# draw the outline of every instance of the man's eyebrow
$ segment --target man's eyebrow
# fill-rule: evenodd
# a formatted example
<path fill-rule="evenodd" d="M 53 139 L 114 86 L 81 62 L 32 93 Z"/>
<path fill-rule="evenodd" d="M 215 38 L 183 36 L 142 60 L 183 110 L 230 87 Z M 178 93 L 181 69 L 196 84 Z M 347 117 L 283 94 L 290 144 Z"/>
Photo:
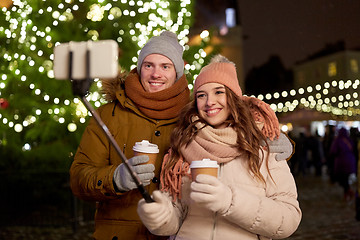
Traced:
<path fill-rule="evenodd" d="M 173 67 L 174 64 L 170 62 L 165 62 L 167 63 L 163 63 L 160 65 L 172 65 Z"/>
<path fill-rule="evenodd" d="M 163 62 L 165 63 L 160 63 L 160 65 L 169 65 L 174 66 L 174 64 L 170 62 Z M 154 62 L 150 61 L 143 61 L 143 64 L 150 64 L 154 65 Z"/>

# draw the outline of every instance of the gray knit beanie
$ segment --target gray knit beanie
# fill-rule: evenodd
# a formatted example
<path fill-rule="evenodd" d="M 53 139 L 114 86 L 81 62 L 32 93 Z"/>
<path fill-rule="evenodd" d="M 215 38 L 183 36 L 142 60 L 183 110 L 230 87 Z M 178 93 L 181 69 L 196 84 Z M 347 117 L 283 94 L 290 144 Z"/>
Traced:
<path fill-rule="evenodd" d="M 145 45 L 140 52 L 137 65 L 137 71 L 139 75 L 140 73 L 142 63 L 145 57 L 151 54 L 160 54 L 165 56 L 170 59 L 173 63 L 176 71 L 177 80 L 183 75 L 184 71 L 184 62 L 182 58 L 183 52 L 183 48 L 178 42 L 176 34 L 172 32 L 168 31 L 164 31 L 159 36 L 155 36 L 150 39 Z"/>

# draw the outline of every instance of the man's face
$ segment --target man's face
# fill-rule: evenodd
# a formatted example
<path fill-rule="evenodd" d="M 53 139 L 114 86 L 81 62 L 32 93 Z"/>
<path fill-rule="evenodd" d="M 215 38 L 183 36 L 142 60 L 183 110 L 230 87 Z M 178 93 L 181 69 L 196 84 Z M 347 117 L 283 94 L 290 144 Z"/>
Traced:
<path fill-rule="evenodd" d="M 164 56 L 160 54 L 151 54 L 146 56 L 143 61 L 141 67 L 141 82 L 144 89 L 148 92 L 157 92 L 166 89 L 170 87 L 175 83 L 176 79 L 176 72 L 175 67 L 171 60 Z"/>

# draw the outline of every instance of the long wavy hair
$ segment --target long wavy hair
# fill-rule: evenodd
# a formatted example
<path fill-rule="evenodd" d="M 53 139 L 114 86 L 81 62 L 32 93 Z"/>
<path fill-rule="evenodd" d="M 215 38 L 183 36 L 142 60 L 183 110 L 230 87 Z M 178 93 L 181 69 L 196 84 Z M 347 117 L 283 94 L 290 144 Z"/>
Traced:
<path fill-rule="evenodd" d="M 246 105 L 244 101 L 225 85 L 227 101 L 230 111 L 230 115 L 226 122 L 237 132 L 237 147 L 242 155 L 246 158 L 248 166 L 250 170 L 259 181 L 264 182 L 266 181 L 260 172 L 260 168 L 262 161 L 266 160 L 266 167 L 269 173 L 268 162 L 268 153 L 266 154 L 265 159 L 261 158 L 259 152 L 259 148 L 263 151 L 261 146 L 265 146 L 268 150 L 268 145 L 265 137 L 257 126 L 253 118 L 248 105 Z M 199 122 L 205 124 L 205 126 L 209 125 L 205 120 L 200 117 L 197 107 L 196 98 L 186 105 L 179 115 L 179 119 L 177 125 L 171 135 L 170 145 L 172 153 L 168 161 L 164 164 L 162 173 L 164 174 L 168 170 L 172 169 L 178 160 L 182 155 L 180 149 L 184 146 L 186 147 L 193 139 L 201 129 L 197 129 L 195 125 Z M 198 117 L 196 121 L 192 121 L 196 115 Z M 262 155 L 264 156 L 264 151 Z"/>

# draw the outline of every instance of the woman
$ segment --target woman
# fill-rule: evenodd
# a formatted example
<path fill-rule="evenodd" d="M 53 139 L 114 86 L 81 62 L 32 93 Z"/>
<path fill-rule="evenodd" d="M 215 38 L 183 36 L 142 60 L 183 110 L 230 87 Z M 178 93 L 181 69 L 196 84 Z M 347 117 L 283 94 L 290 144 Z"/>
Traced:
<path fill-rule="evenodd" d="M 349 134 L 346 128 L 341 128 L 338 133 L 338 136 L 334 140 L 331 146 L 330 153 L 334 158 L 334 172 L 336 179 L 342 188 L 343 188 L 344 200 L 348 201 L 353 199 L 354 193 L 349 184 L 349 176 L 356 173 L 356 159 L 354 153 L 354 146 L 353 142 L 349 136 Z"/>
<path fill-rule="evenodd" d="M 238 81 L 234 64 L 221 56 L 216 56 L 208 66 L 204 67 L 195 82 L 194 91 L 194 99 L 182 112 L 179 122 L 172 135 L 171 142 L 171 150 L 164 160 L 162 172 L 162 191 L 153 192 L 154 203 L 147 203 L 143 200 L 139 201 L 138 208 L 138 213 L 145 226 L 155 235 L 170 235 L 172 239 L 258 239 L 285 238 L 291 235 L 298 227 L 301 217 L 301 212 L 297 198 L 297 192 L 295 183 L 286 161 L 276 161 L 274 154 L 267 152 L 266 137 L 272 138 L 279 133 L 274 127 L 275 115 L 266 114 L 272 120 L 255 122 L 251 110 L 248 99 L 243 97 Z M 195 179 L 191 179 L 189 172 L 189 164 L 195 160 L 200 160 L 204 158 L 209 158 L 219 163 L 218 178 L 212 176 L 201 174 Z"/>

